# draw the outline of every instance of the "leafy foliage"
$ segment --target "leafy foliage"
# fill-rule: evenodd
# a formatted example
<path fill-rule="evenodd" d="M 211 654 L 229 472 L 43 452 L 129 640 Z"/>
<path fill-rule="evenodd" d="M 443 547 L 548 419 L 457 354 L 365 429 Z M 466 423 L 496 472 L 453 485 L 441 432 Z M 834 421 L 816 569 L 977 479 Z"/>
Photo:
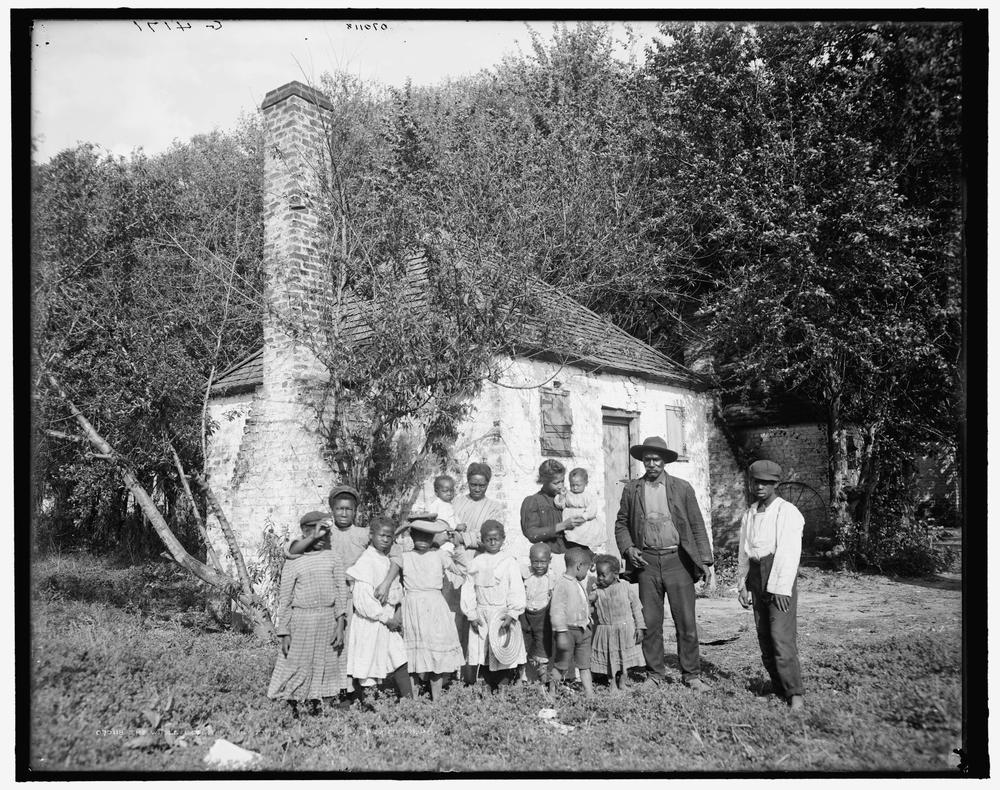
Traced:
<path fill-rule="evenodd" d="M 540 311 L 539 292 L 554 286 L 678 359 L 711 361 L 725 400 L 747 402 L 789 394 L 824 406 L 828 414 L 832 485 L 839 523 L 857 518 L 864 535 L 880 491 L 904 496 L 907 462 L 933 443 L 952 443 L 961 407 L 956 398 L 960 334 L 960 40 L 957 26 L 872 24 L 800 25 L 665 25 L 643 64 L 618 57 L 622 45 L 605 25 L 554 26 L 550 40 L 534 33 L 530 49 L 472 77 L 428 88 L 385 89 L 342 74 L 327 76 L 320 87 L 333 103 L 324 157 L 315 163 L 321 186 L 324 281 L 316 289 L 317 312 L 307 321 L 287 316 L 287 331 L 312 347 L 328 375 L 305 398 L 315 408 L 332 469 L 361 488 L 375 510 L 403 510 L 414 482 L 443 460 L 480 382 L 497 375 L 495 360 L 517 349 L 517 330 Z M 41 364 L 52 367 L 179 522 L 184 519 L 164 441 L 173 441 L 186 467 L 200 467 L 203 381 L 260 343 L 261 152 L 259 131 L 252 125 L 234 134 L 199 137 L 161 156 L 111 160 L 87 145 L 61 154 L 34 173 L 35 345 Z M 126 546 L 136 535 L 126 496 L 107 468 L 85 462 L 77 448 L 40 431 L 36 436 L 36 503 L 54 518 L 52 535 Z M 855 492 L 847 491 L 846 431 L 854 430 L 863 461 Z M 36 424 L 58 430 L 66 414 L 40 394 Z M 413 299 L 414 255 L 426 263 L 423 299 Z M 369 328 L 367 343 L 351 343 L 349 326 Z M 849 513 L 848 492 L 862 504 Z"/>
<path fill-rule="evenodd" d="M 199 136 L 152 159 L 137 151 L 129 159 L 104 156 L 94 146 L 82 145 L 35 167 L 33 189 L 33 329 L 37 383 L 45 372 L 55 372 L 93 423 L 133 465 L 174 526 L 185 526 L 187 510 L 166 442 L 172 442 L 187 469 L 200 470 L 202 454 L 201 421 L 205 382 L 214 366 L 223 365 L 260 342 L 261 176 L 259 131 L 251 124 L 238 134 Z M 49 543 L 125 550 L 141 556 L 157 546 L 112 467 L 87 460 L 79 446 L 48 435 L 47 430 L 72 431 L 64 406 L 43 387 L 35 387 L 35 495 Z"/>
<path fill-rule="evenodd" d="M 508 59 L 490 74 L 429 90 L 381 91 L 340 74 L 327 78 L 322 87 L 333 103 L 325 159 L 319 170 L 324 189 L 323 222 L 328 240 L 326 277 L 311 296 L 321 306 L 319 321 L 290 322 L 288 332 L 307 341 L 329 375 L 305 398 L 317 411 L 331 461 L 341 476 L 360 487 L 370 508 L 391 513 L 406 507 L 407 498 L 431 466 L 442 464 L 481 382 L 497 376 L 497 360 L 513 355 L 524 341 L 521 330 L 528 317 L 541 318 L 538 291 L 554 285 L 588 302 L 631 293 L 643 238 L 633 196 L 644 184 L 646 157 L 638 155 L 645 138 L 633 129 L 640 107 L 635 68 L 611 58 L 613 42 L 606 28 L 585 25 L 574 31 L 557 27 L 549 47 L 536 37 L 531 55 Z M 342 334 L 359 321 L 367 329 L 363 343 Z"/>
<path fill-rule="evenodd" d="M 829 420 L 832 492 L 840 522 L 846 519 L 845 429 L 852 425 L 861 438 L 863 467 L 857 490 L 862 524 L 876 487 L 929 441 L 954 441 L 958 405 L 953 401 L 960 336 L 957 142 L 959 124 L 957 28 L 945 26 L 825 25 L 670 25 L 651 53 L 648 68 L 660 91 L 657 119 L 657 203 L 663 211 L 650 225 L 664 259 L 684 262 L 683 276 L 672 281 L 699 318 L 703 353 L 711 356 L 724 398 L 760 402 L 786 393 L 825 407 Z"/>

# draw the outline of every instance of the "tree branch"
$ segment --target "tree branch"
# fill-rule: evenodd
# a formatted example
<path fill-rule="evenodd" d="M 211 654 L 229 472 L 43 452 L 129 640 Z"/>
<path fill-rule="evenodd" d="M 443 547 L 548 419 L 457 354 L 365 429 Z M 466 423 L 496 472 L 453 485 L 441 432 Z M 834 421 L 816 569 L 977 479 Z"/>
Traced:
<path fill-rule="evenodd" d="M 188 553 L 169 527 L 147 491 L 139 482 L 130 466 L 97 431 L 69 397 L 55 376 L 50 373 L 46 375 L 50 384 L 67 407 L 89 441 L 100 452 L 94 456 L 106 456 L 116 460 L 119 473 L 137 503 L 169 551 L 172 558 L 202 580 L 232 597 L 250 616 L 258 636 L 266 641 L 275 638 L 274 626 L 267 611 L 265 602 L 245 587 L 242 592 L 232 578 L 202 563 Z"/>

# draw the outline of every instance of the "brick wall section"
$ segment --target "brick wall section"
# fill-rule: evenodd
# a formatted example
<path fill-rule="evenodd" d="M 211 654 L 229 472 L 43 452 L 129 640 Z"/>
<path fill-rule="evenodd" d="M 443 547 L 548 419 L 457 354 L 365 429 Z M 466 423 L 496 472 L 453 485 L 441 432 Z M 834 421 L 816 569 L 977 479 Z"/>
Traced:
<path fill-rule="evenodd" d="M 734 432 L 749 457 L 776 461 L 783 469 L 783 481 L 804 483 L 814 491 L 825 506 L 829 500 L 828 463 L 825 428 L 821 425 L 803 424 L 790 426 L 769 426 L 738 428 Z M 710 440 L 712 480 L 712 519 L 716 545 L 735 549 L 738 539 L 740 518 L 747 505 L 745 473 L 738 465 L 732 449 L 721 431 L 717 429 Z"/>
<path fill-rule="evenodd" d="M 297 531 L 298 518 L 307 510 L 324 508 L 334 475 L 324 460 L 314 412 L 305 404 L 304 391 L 325 375 L 304 337 L 322 329 L 320 294 L 330 294 L 321 248 L 320 217 L 320 175 L 324 166 L 324 117 L 329 105 L 324 98 L 300 83 L 291 83 L 267 94 L 262 107 L 266 128 L 264 175 L 265 190 L 264 227 L 265 308 L 263 318 L 263 385 L 251 396 L 244 396 L 242 434 L 221 436 L 212 442 L 209 465 L 214 486 L 250 564 L 256 558 L 261 532 L 269 523 Z M 211 538 L 223 557 L 227 557 L 221 533 L 212 519 L 210 523 Z M 225 399 L 213 400 L 213 419 L 224 419 Z"/>
<path fill-rule="evenodd" d="M 711 519 L 714 542 L 717 547 L 725 547 L 735 551 L 738 540 L 740 519 L 747 505 L 747 500 L 743 473 L 725 436 L 709 416 L 706 420 L 708 428 L 707 442 L 709 455 Z"/>

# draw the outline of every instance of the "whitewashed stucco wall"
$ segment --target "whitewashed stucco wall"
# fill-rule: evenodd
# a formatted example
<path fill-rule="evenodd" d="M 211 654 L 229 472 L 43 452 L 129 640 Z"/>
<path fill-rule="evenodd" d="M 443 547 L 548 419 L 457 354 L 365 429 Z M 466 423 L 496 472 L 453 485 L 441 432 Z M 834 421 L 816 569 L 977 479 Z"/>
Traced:
<path fill-rule="evenodd" d="M 538 490 L 537 469 L 543 458 L 540 447 L 540 388 L 557 382 L 568 393 L 573 416 L 572 458 L 560 458 L 568 469 L 581 465 L 590 472 L 589 489 L 603 501 L 604 473 L 602 407 L 638 412 L 638 436 L 666 435 L 666 406 L 682 406 L 685 410 L 687 460 L 668 465 L 668 472 L 692 483 L 706 523 L 710 523 L 709 463 L 707 410 L 711 407 L 705 395 L 675 386 L 648 382 L 638 378 L 588 372 L 578 368 L 520 358 L 507 364 L 498 384 L 486 382 L 456 442 L 446 471 L 455 477 L 460 491 L 465 490 L 464 470 L 472 460 L 489 463 L 494 473 L 488 495 L 505 504 L 507 529 L 519 530 L 519 508 L 524 497 Z M 326 509 L 325 496 L 336 478 L 319 453 L 319 437 L 308 425 L 308 415 L 285 396 L 266 400 L 260 387 L 255 393 L 211 399 L 209 412 L 219 427 L 211 438 L 208 465 L 209 478 L 238 535 L 240 545 L 248 558 L 255 557 L 266 525 L 295 532 L 299 515 L 310 509 Z M 218 525 L 209 532 L 220 557 L 227 554 Z M 433 498 L 432 474 L 417 499 L 417 507 Z M 641 464 L 634 462 L 633 475 L 642 474 Z"/>
<path fill-rule="evenodd" d="M 573 417 L 572 458 L 559 458 L 568 469 L 581 465 L 589 471 L 589 490 L 604 501 L 603 407 L 638 412 L 638 434 L 641 439 L 653 435 L 665 436 L 667 431 L 666 406 L 683 406 L 688 459 L 668 465 L 667 472 L 692 483 L 706 524 L 710 524 L 709 461 L 708 439 L 710 400 L 703 394 L 671 385 L 648 382 L 635 377 L 593 373 L 577 368 L 534 360 L 518 359 L 508 366 L 497 384 L 486 382 L 475 411 L 457 441 L 449 469 L 464 491 L 464 470 L 471 461 L 488 462 L 495 473 L 487 495 L 505 504 L 508 527 L 519 527 L 519 507 L 524 497 L 538 490 L 537 469 L 543 458 L 540 447 L 541 420 L 540 387 L 559 382 L 560 388 L 568 392 Z M 431 480 L 426 481 L 422 498 L 428 502 L 433 496 Z M 643 469 L 639 462 L 633 462 L 632 476 L 642 475 Z"/>

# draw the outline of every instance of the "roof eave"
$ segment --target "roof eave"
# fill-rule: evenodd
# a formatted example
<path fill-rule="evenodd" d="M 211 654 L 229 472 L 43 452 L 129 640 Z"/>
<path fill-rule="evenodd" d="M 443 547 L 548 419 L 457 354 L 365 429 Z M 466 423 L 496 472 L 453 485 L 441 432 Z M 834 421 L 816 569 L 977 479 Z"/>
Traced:
<path fill-rule="evenodd" d="M 624 365 L 619 366 L 600 363 L 584 358 L 568 356 L 548 350 L 539 350 L 526 347 L 515 349 L 516 356 L 531 360 L 547 361 L 583 369 L 596 373 L 605 373 L 632 377 L 658 383 L 664 383 L 700 392 L 710 389 L 708 381 L 694 372 L 683 374 L 665 371 L 657 372 L 642 370 Z"/>

